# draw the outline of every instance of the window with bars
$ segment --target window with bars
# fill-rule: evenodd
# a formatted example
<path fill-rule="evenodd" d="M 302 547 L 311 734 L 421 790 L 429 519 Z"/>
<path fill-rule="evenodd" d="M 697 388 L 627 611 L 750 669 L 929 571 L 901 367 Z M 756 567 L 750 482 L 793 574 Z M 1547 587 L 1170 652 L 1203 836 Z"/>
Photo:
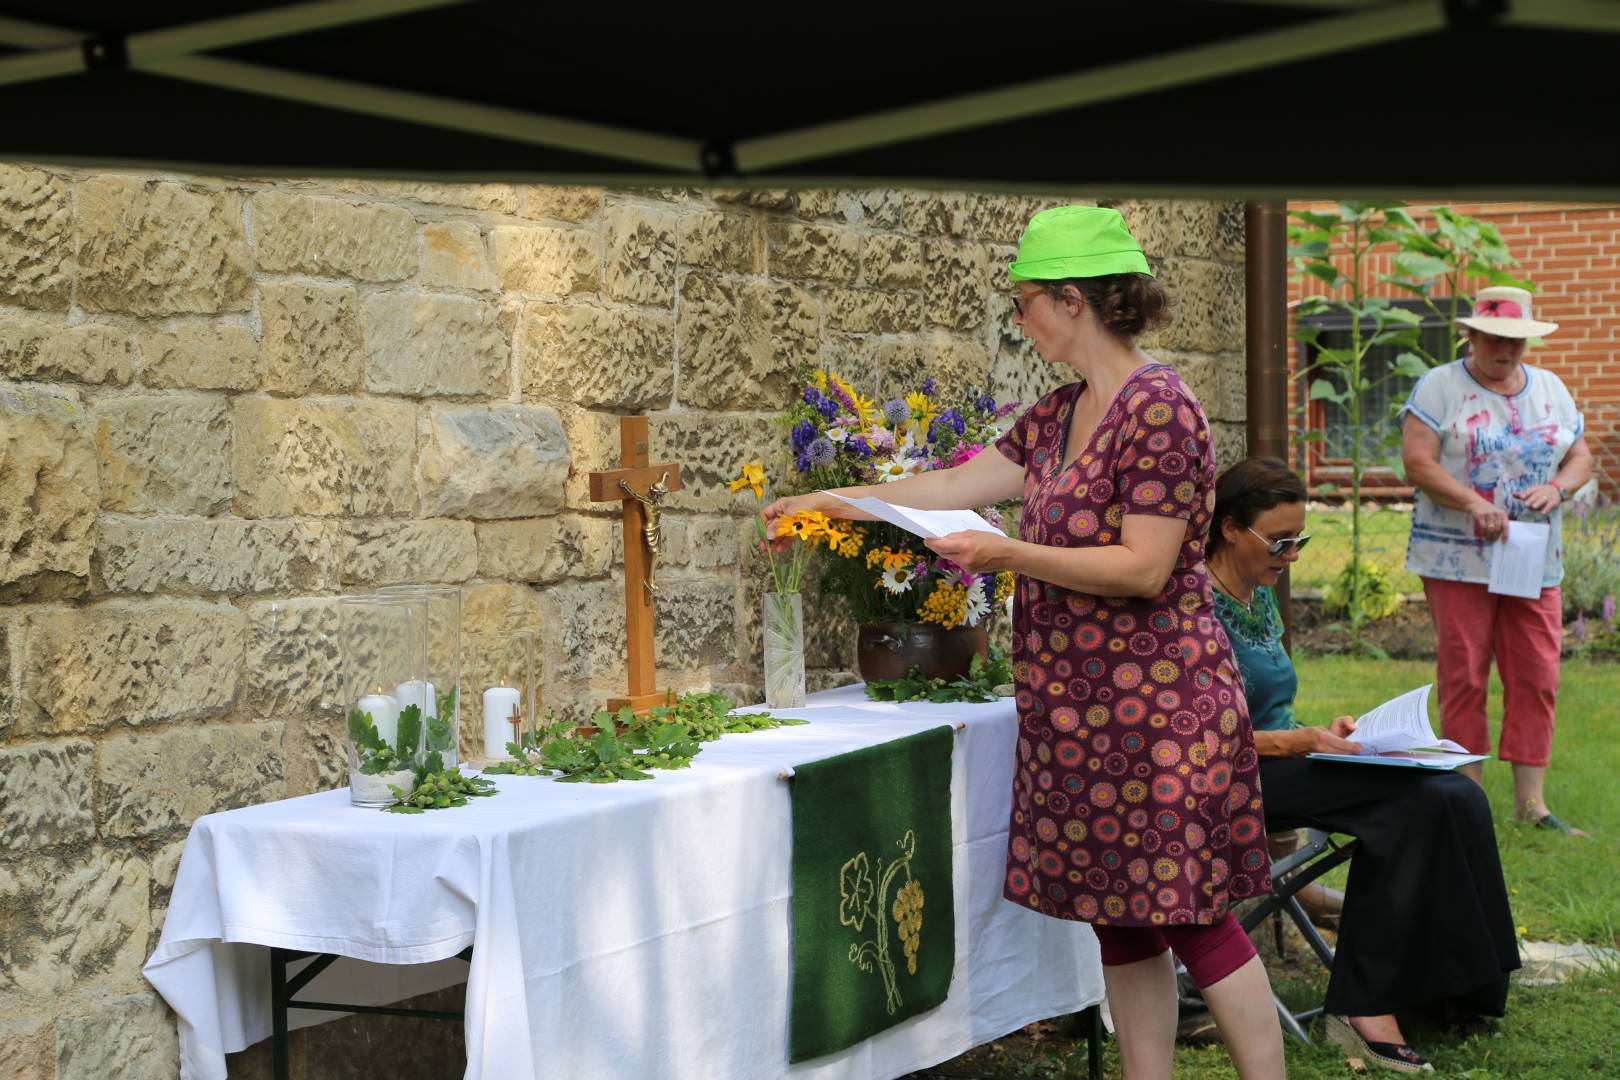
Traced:
<path fill-rule="evenodd" d="M 1392 411 L 1406 398 L 1415 380 L 1401 375 L 1388 378 L 1398 355 L 1408 350 L 1405 346 L 1381 345 L 1370 348 L 1363 362 L 1363 376 L 1374 385 L 1363 397 L 1359 430 L 1351 421 L 1349 407 L 1330 400 L 1312 401 L 1307 414 L 1310 429 L 1322 432 L 1322 440 L 1314 444 L 1313 457 L 1323 465 L 1350 461 L 1358 437 L 1363 451 L 1363 460 L 1376 465 L 1385 459 L 1388 439 L 1400 429 Z M 1308 317 L 1302 321 L 1320 328 L 1316 343 L 1301 342 L 1300 358 L 1305 369 L 1314 364 L 1321 349 L 1348 349 L 1352 343 L 1351 320 L 1347 314 L 1329 312 Z M 1393 305 L 1410 310 L 1421 317 L 1420 331 L 1423 350 L 1443 361 L 1449 357 L 1453 331 L 1448 322 L 1434 314 L 1422 300 L 1396 300 Z M 1365 337 L 1377 332 L 1371 320 L 1364 320 L 1361 329 Z M 1309 381 L 1321 373 L 1305 376 L 1302 396 L 1308 395 Z"/>

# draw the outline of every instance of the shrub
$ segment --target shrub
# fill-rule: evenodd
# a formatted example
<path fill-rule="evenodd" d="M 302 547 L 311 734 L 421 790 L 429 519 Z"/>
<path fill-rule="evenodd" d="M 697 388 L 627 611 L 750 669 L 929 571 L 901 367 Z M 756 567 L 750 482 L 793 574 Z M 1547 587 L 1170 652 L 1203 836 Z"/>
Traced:
<path fill-rule="evenodd" d="M 1323 602 L 1324 613 L 1336 617 L 1350 616 L 1358 622 L 1373 621 L 1390 616 L 1405 599 L 1397 587 L 1397 573 L 1381 563 L 1353 562 L 1345 565 L 1344 569 L 1324 591 Z M 1351 609 L 1352 598 L 1359 607 L 1359 619 Z M 1354 580 L 1359 574 L 1359 582 Z"/>
<path fill-rule="evenodd" d="M 1589 508 L 1583 505 L 1564 513 L 1562 530 L 1565 575 L 1562 584 L 1563 615 L 1567 621 L 1579 614 L 1603 617 L 1605 601 L 1612 597 L 1620 598 L 1620 506 Z"/>

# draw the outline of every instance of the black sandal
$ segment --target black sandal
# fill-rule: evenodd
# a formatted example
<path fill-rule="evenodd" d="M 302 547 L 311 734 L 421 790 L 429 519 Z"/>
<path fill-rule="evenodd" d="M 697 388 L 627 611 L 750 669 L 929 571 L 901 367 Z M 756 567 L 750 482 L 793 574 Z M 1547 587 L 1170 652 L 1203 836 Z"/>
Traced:
<path fill-rule="evenodd" d="M 1567 835 L 1585 835 L 1585 834 L 1564 822 L 1554 813 L 1550 811 L 1534 822 L 1533 827 L 1539 829 L 1546 829 L 1555 830 Z"/>
<path fill-rule="evenodd" d="M 1360 1058 L 1368 1065 L 1405 1073 L 1434 1072 L 1433 1066 L 1406 1043 L 1369 1042 L 1360 1035 L 1346 1017 L 1330 1014 L 1325 1018 L 1327 1039 L 1343 1047 L 1349 1057 Z"/>

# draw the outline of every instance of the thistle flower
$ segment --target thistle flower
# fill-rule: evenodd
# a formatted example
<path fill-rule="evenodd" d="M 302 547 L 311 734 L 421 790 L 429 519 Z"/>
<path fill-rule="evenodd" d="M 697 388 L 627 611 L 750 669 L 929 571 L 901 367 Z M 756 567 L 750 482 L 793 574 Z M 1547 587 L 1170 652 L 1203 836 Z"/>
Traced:
<path fill-rule="evenodd" d="M 819 437 L 810 443 L 805 452 L 806 458 L 812 466 L 829 464 L 835 460 L 837 451 L 832 441 L 824 437 Z"/>
<path fill-rule="evenodd" d="M 903 399 L 893 399 L 885 403 L 883 408 L 885 419 L 889 424 L 898 426 L 910 419 L 911 409 Z"/>

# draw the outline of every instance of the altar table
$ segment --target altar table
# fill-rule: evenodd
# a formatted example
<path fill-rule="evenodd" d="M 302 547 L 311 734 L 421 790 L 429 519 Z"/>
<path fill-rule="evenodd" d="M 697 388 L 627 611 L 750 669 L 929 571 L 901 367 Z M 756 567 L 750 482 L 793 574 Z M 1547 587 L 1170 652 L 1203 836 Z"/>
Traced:
<path fill-rule="evenodd" d="M 222 1080 L 225 1057 L 271 1035 L 270 947 L 346 956 L 316 979 L 307 993 L 322 1000 L 379 1005 L 466 980 L 465 1033 L 468 1080 L 543 1078 L 722 1080 L 891 1078 L 938 1063 L 1033 1021 L 1081 1010 L 1104 997 L 1097 945 L 1089 926 L 1047 919 L 1001 898 L 1016 720 L 1009 698 L 985 705 L 869 702 L 858 686 L 813 695 L 799 715 L 811 724 L 726 737 L 706 745 L 690 769 L 656 773 L 653 781 L 591 785 L 528 777 L 496 776 L 501 793 L 455 809 L 406 816 L 352 808 L 347 788 L 205 816 L 195 823 L 186 842 L 160 943 L 143 972 L 178 1014 L 183 1079 Z M 787 1057 L 790 978 L 790 791 L 781 776 L 793 766 L 943 725 L 957 726 L 951 789 L 956 957 L 949 998 L 943 1005 L 841 1052 L 789 1067 Z M 294 1027 L 332 1018 L 301 1013 Z M 453 958 L 473 945 L 470 964 Z"/>

